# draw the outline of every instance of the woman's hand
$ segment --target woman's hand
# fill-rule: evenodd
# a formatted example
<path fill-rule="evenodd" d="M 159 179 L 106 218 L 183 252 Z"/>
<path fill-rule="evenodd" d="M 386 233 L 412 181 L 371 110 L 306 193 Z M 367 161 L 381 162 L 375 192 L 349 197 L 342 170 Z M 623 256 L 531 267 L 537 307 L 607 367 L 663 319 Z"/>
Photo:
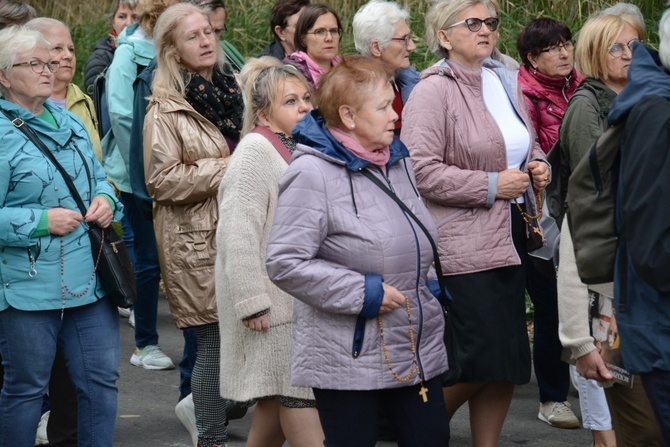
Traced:
<path fill-rule="evenodd" d="M 244 326 L 249 329 L 260 332 L 269 332 L 269 319 L 267 314 L 256 318 L 248 320 L 243 320 Z"/>
<path fill-rule="evenodd" d="M 64 236 L 75 230 L 80 224 L 83 218 L 79 212 L 63 208 L 52 208 L 47 211 L 48 221 L 48 229 L 50 233 L 55 235 Z"/>
<path fill-rule="evenodd" d="M 509 169 L 499 172 L 498 177 L 498 188 L 496 198 L 498 199 L 511 200 L 520 197 L 526 190 L 530 182 L 529 175 L 515 168 L 513 169 Z"/>
<path fill-rule="evenodd" d="M 384 294 L 381 306 L 379 310 L 379 315 L 391 312 L 395 310 L 400 307 L 405 305 L 406 298 L 395 288 L 385 283 L 383 283 Z"/>
<path fill-rule="evenodd" d="M 601 382 L 612 380 L 613 376 L 609 370 L 605 365 L 601 356 L 596 349 L 576 359 L 576 368 L 578 373 L 586 379 L 592 379 Z"/>
<path fill-rule="evenodd" d="M 533 181 L 533 186 L 535 190 L 540 191 L 545 189 L 549 182 L 550 176 L 550 172 L 549 167 L 547 163 L 540 161 L 536 160 L 528 163 L 528 169 L 532 177 Z"/>
<path fill-rule="evenodd" d="M 93 199 L 85 217 L 85 222 L 92 222 L 96 224 L 101 228 L 106 228 L 111 224 L 113 217 L 113 213 L 109 204 L 106 198 L 102 196 L 95 196 Z"/>

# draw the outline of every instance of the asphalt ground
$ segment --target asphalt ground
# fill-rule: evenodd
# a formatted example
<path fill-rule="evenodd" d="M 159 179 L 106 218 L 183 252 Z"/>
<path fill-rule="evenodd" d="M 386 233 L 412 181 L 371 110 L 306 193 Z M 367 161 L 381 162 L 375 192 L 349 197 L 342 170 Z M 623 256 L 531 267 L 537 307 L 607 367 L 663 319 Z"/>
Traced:
<path fill-rule="evenodd" d="M 178 397 L 179 370 L 151 371 L 132 366 L 129 361 L 134 348 L 134 334 L 126 319 L 121 319 L 121 359 L 118 402 L 119 406 L 114 445 L 118 447 L 191 447 L 190 436 L 175 415 L 174 410 Z M 569 430 L 553 428 L 537 419 L 539 403 L 536 379 L 533 375 L 530 383 L 516 388 L 513 401 L 500 438 L 499 447 L 535 446 L 544 447 L 566 447 L 591 446 L 591 434 L 583 428 Z M 158 327 L 161 347 L 176 365 L 181 358 L 183 345 L 183 338 L 180 330 L 176 328 L 171 318 L 166 300 L 161 298 L 159 302 Z M 451 447 L 470 447 L 470 434 L 467 408 L 463 406 L 451 420 Z M 230 422 L 228 429 L 230 438 L 229 447 L 245 446 L 253 414 L 253 406 L 244 418 Z M 579 403 L 573 391 L 568 398 L 579 417 Z M 378 442 L 379 447 L 392 447 L 398 444 L 391 442 Z"/>

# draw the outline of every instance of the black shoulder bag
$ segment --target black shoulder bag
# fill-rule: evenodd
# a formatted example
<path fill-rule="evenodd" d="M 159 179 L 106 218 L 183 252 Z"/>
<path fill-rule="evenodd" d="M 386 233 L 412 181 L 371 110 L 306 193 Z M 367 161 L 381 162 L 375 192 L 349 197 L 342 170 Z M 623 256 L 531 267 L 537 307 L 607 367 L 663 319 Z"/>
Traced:
<path fill-rule="evenodd" d="M 459 382 L 461 374 L 461 368 L 458 362 L 456 334 L 450 317 L 449 319 L 448 300 L 447 288 L 444 283 L 443 275 L 439 258 L 437 247 L 429 231 L 412 211 L 397 196 L 394 192 L 385 185 L 373 174 L 368 170 L 361 170 L 360 172 L 369 179 L 398 204 L 398 206 L 413 220 L 414 220 L 426 236 L 432 248 L 436 273 L 440 288 L 442 300 L 439 300 L 442 307 L 445 319 L 445 324 L 444 341 L 447 353 L 449 370 L 443 373 L 441 377 L 443 387 L 454 385 Z"/>
<path fill-rule="evenodd" d="M 117 307 L 128 308 L 135 304 L 137 296 L 135 281 L 132 264 L 125 244 L 111 227 L 103 229 L 90 222 L 88 229 L 96 272 L 108 297 L 112 300 Z M 86 214 L 86 208 L 76 188 L 68 174 L 31 128 L 27 125 L 20 118 L 16 118 L 9 112 L 2 110 L 3 114 L 11 121 L 13 125 L 24 133 L 28 138 L 46 157 L 60 173 L 68 187 L 82 215 Z M 91 174 L 88 164 L 80 150 L 73 141 L 74 147 L 81 158 L 87 173 L 89 184 L 91 186 Z"/>

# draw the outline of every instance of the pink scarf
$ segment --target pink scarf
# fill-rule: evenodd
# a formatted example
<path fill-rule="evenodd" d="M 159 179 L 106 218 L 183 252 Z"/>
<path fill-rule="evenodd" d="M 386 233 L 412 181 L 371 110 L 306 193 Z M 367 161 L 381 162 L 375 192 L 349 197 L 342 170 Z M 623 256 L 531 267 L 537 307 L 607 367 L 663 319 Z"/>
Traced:
<path fill-rule="evenodd" d="M 390 150 L 389 145 L 383 148 L 375 151 L 371 151 L 366 149 L 355 139 L 348 133 L 337 128 L 329 128 L 330 133 L 334 136 L 337 141 L 341 143 L 344 147 L 354 155 L 379 167 L 386 174 L 386 165 L 390 158 Z"/>
<path fill-rule="evenodd" d="M 318 85 L 318 83 L 321 77 L 326 71 L 312 60 L 307 53 L 301 51 L 297 51 L 292 54 L 292 56 L 302 60 L 305 62 L 309 71 L 312 76 L 314 86 Z M 331 61 L 331 67 L 337 65 L 340 61 L 340 57 L 336 55 Z"/>

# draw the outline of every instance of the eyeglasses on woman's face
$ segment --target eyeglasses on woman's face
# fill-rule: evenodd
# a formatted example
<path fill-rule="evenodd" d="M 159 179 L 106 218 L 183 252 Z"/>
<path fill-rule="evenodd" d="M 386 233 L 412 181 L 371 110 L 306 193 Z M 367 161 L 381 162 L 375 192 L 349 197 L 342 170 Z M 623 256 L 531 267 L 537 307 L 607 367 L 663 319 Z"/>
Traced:
<path fill-rule="evenodd" d="M 458 26 L 465 23 L 470 32 L 477 32 L 481 30 L 483 23 L 492 32 L 497 31 L 499 24 L 499 19 L 494 17 L 490 17 L 486 19 L 473 18 L 469 18 L 451 25 L 444 29 L 449 29 Z"/>
<path fill-rule="evenodd" d="M 626 48 L 628 48 L 632 54 L 634 42 L 638 42 L 643 43 L 643 41 L 638 39 L 633 39 L 625 44 L 616 42 L 609 47 L 608 52 L 614 57 L 618 58 L 622 57 Z"/>
<path fill-rule="evenodd" d="M 557 56 L 563 48 L 569 53 L 574 49 L 574 43 L 571 39 L 560 44 L 550 46 L 550 47 L 541 50 L 540 53 L 547 53 L 551 56 Z"/>
<path fill-rule="evenodd" d="M 304 34 L 312 34 L 317 37 L 325 40 L 328 34 L 334 38 L 338 38 L 340 35 L 342 30 L 338 28 L 324 29 L 326 28 L 320 28 L 311 32 L 307 32 Z"/>
<path fill-rule="evenodd" d="M 411 32 L 406 35 L 402 37 L 395 37 L 391 38 L 391 42 L 392 41 L 404 42 L 404 44 L 407 48 L 409 46 L 413 39 L 413 33 Z"/>
<path fill-rule="evenodd" d="M 23 66 L 29 66 L 32 70 L 34 72 L 38 74 L 42 74 L 46 68 L 49 72 L 54 73 L 58 71 L 61 62 L 54 61 L 46 62 L 39 60 L 32 60 L 32 61 L 13 64 L 12 67 Z"/>

